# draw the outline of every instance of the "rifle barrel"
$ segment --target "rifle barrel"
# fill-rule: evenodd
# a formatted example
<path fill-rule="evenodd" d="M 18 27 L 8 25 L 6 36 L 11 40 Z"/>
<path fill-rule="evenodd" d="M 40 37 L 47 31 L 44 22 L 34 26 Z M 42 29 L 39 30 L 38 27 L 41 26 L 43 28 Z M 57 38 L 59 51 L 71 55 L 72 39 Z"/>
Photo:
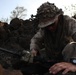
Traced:
<path fill-rule="evenodd" d="M 21 54 L 14 52 L 10 50 L 5 49 L 0 47 L 0 50 L 6 52 L 16 55 L 21 56 Z"/>

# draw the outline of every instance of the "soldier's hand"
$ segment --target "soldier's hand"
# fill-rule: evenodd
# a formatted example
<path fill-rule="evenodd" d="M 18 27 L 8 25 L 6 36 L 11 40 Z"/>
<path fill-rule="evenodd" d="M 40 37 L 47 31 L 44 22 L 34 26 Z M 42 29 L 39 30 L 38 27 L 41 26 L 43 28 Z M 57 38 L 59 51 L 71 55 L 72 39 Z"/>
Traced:
<path fill-rule="evenodd" d="M 31 51 L 31 55 L 34 56 L 38 55 L 37 54 L 37 50 L 33 49 Z"/>
<path fill-rule="evenodd" d="M 65 74 L 69 72 L 69 71 L 74 72 L 76 72 L 76 65 L 74 65 L 70 63 L 64 62 L 60 62 L 62 63 L 57 63 L 51 67 L 50 66 L 49 72 L 55 74 L 59 73 L 58 72 L 63 70 L 62 74 Z"/>

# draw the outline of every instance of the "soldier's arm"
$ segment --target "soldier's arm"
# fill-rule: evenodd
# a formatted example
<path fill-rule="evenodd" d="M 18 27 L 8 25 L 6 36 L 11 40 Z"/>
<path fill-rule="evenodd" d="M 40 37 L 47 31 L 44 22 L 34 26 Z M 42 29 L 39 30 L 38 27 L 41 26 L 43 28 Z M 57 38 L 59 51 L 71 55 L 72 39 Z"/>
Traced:
<path fill-rule="evenodd" d="M 35 53 L 35 50 L 37 54 L 37 51 L 39 51 L 42 45 L 43 39 L 43 33 L 41 29 L 34 35 L 34 36 L 31 40 L 30 46 L 30 50 L 34 53 Z M 36 55 L 36 54 L 35 54 L 35 55 Z"/>

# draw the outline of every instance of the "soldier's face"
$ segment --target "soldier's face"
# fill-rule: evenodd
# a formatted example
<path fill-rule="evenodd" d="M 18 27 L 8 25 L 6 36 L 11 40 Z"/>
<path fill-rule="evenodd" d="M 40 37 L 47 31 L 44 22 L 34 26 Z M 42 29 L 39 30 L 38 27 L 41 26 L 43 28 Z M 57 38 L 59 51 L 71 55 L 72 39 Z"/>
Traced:
<path fill-rule="evenodd" d="M 52 32 L 56 30 L 57 28 L 58 18 L 54 23 L 48 26 L 47 27 L 48 30 L 52 31 Z"/>

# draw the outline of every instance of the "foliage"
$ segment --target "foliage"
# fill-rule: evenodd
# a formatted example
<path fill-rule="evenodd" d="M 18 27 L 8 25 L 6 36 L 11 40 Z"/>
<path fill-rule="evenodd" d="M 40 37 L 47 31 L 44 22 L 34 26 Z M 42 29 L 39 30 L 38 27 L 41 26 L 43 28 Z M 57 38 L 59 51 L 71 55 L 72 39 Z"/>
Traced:
<path fill-rule="evenodd" d="M 0 21 L 2 22 L 6 22 L 7 24 L 9 20 L 7 19 L 9 18 L 1 18 Z"/>
<path fill-rule="evenodd" d="M 11 17 L 11 19 L 15 18 L 24 19 L 25 15 L 26 17 L 25 11 L 27 10 L 23 7 L 21 7 L 17 6 L 11 13 L 10 19 Z"/>
<path fill-rule="evenodd" d="M 69 16 L 72 16 L 76 14 L 76 4 L 72 4 L 69 6 L 65 7 L 65 10 L 63 11 L 68 12 L 66 13 L 71 15 Z"/>

